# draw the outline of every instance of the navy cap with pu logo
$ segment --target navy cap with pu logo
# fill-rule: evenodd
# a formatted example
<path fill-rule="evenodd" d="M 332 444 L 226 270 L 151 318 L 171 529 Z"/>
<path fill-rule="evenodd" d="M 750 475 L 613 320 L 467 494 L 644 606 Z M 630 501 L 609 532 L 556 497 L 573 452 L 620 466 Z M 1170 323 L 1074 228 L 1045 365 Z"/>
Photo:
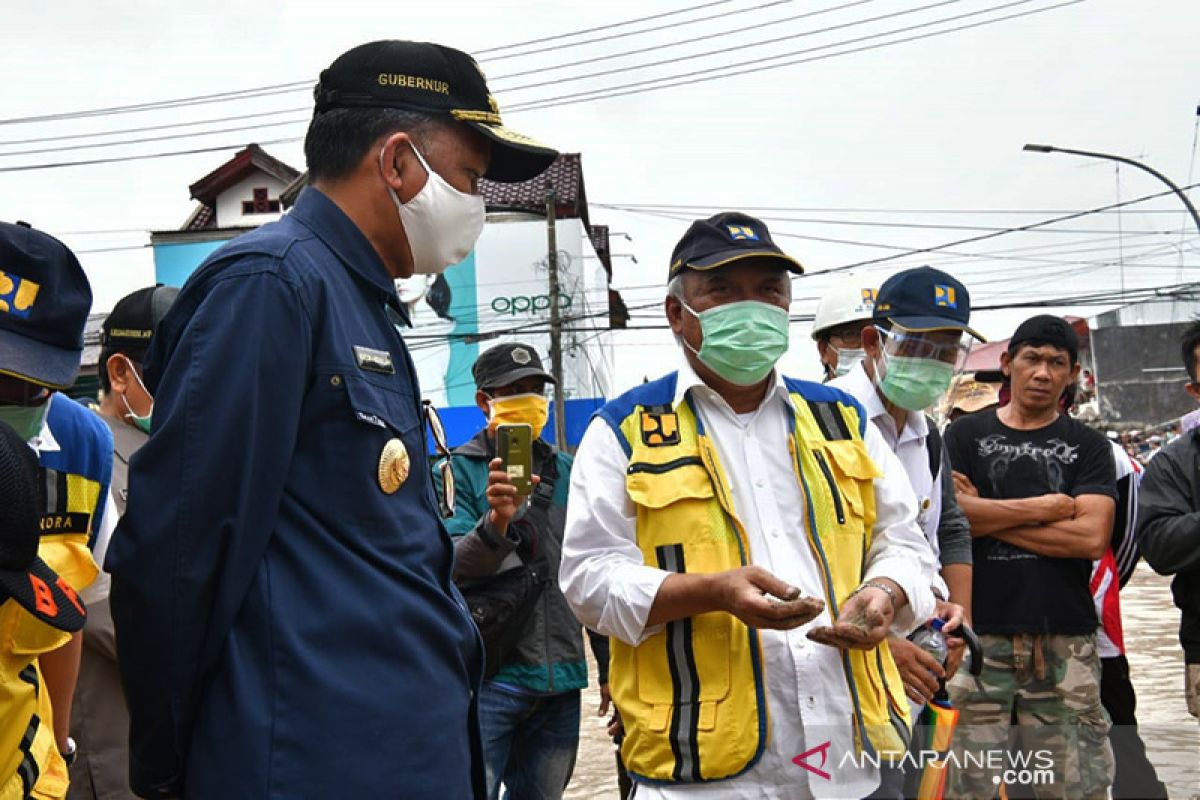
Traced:
<path fill-rule="evenodd" d="M 878 290 L 873 311 L 873 319 L 885 319 L 909 331 L 960 330 L 981 341 L 987 340 L 969 326 L 970 312 L 970 296 L 966 287 L 951 275 L 927 266 L 901 271 L 887 279 Z"/>
<path fill-rule="evenodd" d="M 773 260 L 793 273 L 802 274 L 803 268 L 798 261 L 784 253 L 773 241 L 766 225 L 756 218 L 737 212 L 724 212 L 702 220 L 694 221 L 673 250 L 668 279 L 673 278 L 684 269 L 709 270 L 749 258 L 763 258 Z"/>
<path fill-rule="evenodd" d="M 71 385 L 78 374 L 83 348 L 83 330 L 92 305 L 92 290 L 78 259 L 62 242 L 25 224 L 0 222 L 0 373 L 50 388 L 61 389 Z"/>

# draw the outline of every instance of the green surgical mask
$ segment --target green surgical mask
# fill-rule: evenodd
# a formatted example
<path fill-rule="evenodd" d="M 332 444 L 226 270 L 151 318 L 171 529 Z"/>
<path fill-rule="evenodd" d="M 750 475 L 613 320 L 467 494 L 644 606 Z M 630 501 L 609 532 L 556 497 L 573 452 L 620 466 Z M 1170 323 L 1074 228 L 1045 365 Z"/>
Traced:
<path fill-rule="evenodd" d="M 742 386 L 754 385 L 767 376 L 789 347 L 788 329 L 789 317 L 786 309 L 758 301 L 744 301 L 719 306 L 697 313 L 683 302 L 683 307 L 700 321 L 703 339 L 699 351 L 684 343 L 707 366 L 727 382 Z"/>
<path fill-rule="evenodd" d="M 39 405 L 31 406 L 0 405 L 0 422 L 8 423 L 22 440 L 28 442 L 40 434 L 49 409 L 49 400 Z"/>
<path fill-rule="evenodd" d="M 883 370 L 876 368 L 876 383 L 885 397 L 896 406 L 911 411 L 919 411 L 929 407 L 948 390 L 954 373 L 954 365 L 939 360 L 888 355 L 881 350 Z M 878 377 L 882 371 L 883 378 Z"/>

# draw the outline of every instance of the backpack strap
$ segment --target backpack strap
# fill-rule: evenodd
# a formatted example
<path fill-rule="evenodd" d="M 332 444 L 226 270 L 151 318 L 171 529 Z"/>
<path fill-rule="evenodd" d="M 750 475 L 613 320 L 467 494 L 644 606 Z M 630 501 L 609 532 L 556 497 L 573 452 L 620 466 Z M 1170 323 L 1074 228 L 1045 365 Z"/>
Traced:
<path fill-rule="evenodd" d="M 931 479 L 936 482 L 941 467 L 943 440 L 935 422 L 931 417 L 926 416 L 928 432 L 926 439 L 926 445 L 929 461 L 929 467 Z"/>

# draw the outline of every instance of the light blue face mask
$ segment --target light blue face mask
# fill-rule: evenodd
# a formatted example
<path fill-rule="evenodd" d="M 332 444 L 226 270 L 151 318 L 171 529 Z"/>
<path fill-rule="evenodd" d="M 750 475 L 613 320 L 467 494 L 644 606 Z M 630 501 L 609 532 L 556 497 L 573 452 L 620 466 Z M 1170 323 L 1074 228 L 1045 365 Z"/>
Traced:
<path fill-rule="evenodd" d="M 788 329 L 789 317 L 787 310 L 770 304 L 757 301 L 742 301 L 714 307 L 698 313 L 684 303 L 683 307 L 700 322 L 703 339 L 699 351 L 684 343 L 707 366 L 723 379 L 736 385 L 751 386 L 763 380 L 789 347 Z"/>

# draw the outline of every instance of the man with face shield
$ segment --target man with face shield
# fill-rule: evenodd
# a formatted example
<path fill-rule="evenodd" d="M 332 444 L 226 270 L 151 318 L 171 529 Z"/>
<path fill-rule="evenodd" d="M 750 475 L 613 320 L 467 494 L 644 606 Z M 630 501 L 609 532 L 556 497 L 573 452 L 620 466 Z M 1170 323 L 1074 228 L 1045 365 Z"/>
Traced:
<path fill-rule="evenodd" d="M 775 246 L 764 223 L 743 214 L 725 213 L 693 223 L 673 252 L 665 312 L 680 345 L 679 369 L 611 401 L 592 420 L 576 455 L 559 583 L 582 623 L 613 638 L 610 684 L 627 733 L 621 751 L 640 798 L 865 796 L 877 787 L 878 770 L 852 760 L 857 754 L 903 752 L 909 708 L 885 638 L 893 621 L 904 628 L 933 615 L 933 555 L 917 526 L 915 502 L 901 468 L 858 402 L 840 390 L 782 376 L 774 366 L 789 346 L 790 273 L 801 273 L 801 266 Z"/>
<path fill-rule="evenodd" d="M 120 662 L 130 710 L 131 783 L 138 795 L 161 797 L 466 797 L 482 795 L 483 773 L 476 716 L 482 661 L 477 631 L 452 580 L 453 550 L 426 458 L 426 412 L 403 331 L 407 320 L 393 280 L 443 270 L 467 256 L 484 225 L 479 180 L 526 180 L 545 170 L 557 153 L 506 128 L 476 62 L 463 52 L 430 43 L 379 41 L 350 49 L 321 74 L 305 145 L 310 181 L 287 216 L 238 238 L 217 251 L 193 274 L 156 332 L 145 366 L 145 386 L 155 397 L 153 433 L 131 464 L 129 502 L 108 554 Z"/>
<path fill-rule="evenodd" d="M 823 296 L 816 310 L 811 335 L 816 343 L 826 382 L 849 373 L 865 356 L 861 340 L 862 330 L 871 324 L 876 292 L 875 285 L 861 275 L 849 274 L 834 284 Z"/>
<path fill-rule="evenodd" d="M 918 521 L 940 565 L 932 587 L 940 606 L 947 601 L 962 608 L 969 618 L 971 602 L 971 540 L 969 523 L 956 502 L 950 464 L 935 423 L 923 412 L 947 391 L 964 350 L 963 336 L 982 338 L 969 327 L 970 299 L 966 287 L 948 274 L 925 266 L 893 274 L 879 289 L 870 323 L 860 332 L 865 358 L 844 376 L 830 382 L 861 402 L 872 422 L 901 463 L 918 501 Z M 939 679 L 953 675 L 964 653 L 959 638 L 945 669 L 929 654 L 901 635 L 891 637 L 889 643 L 915 712 L 935 695 Z M 886 771 L 879 797 L 899 797 L 903 775 L 897 770 Z"/>

